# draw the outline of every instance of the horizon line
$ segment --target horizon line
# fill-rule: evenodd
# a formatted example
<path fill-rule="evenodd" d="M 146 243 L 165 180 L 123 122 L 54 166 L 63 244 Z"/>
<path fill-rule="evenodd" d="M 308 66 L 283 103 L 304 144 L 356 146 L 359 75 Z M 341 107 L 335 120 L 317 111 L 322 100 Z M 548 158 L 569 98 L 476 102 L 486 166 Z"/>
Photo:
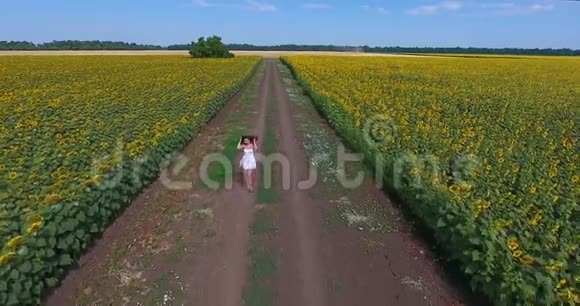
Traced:
<path fill-rule="evenodd" d="M 241 43 L 223 43 L 226 45 L 245 45 L 255 47 L 274 47 L 293 46 L 314 47 L 319 46 L 326 47 L 359 48 L 414 48 L 423 49 L 427 48 L 440 49 L 507 49 L 534 50 L 546 50 L 550 49 L 555 50 L 565 50 L 580 51 L 580 49 L 576 49 L 571 47 L 495 47 L 489 47 L 471 46 L 467 47 L 463 46 L 448 46 L 444 47 L 438 46 L 412 46 L 390 45 L 353 45 L 331 44 L 306 44 L 294 43 L 272 44 L 263 44 Z M 164 48 L 175 46 L 190 45 L 191 43 L 155 44 L 151 43 L 142 43 L 117 40 L 106 40 L 94 39 L 90 40 L 68 39 L 63 40 L 55 40 L 40 42 L 36 42 L 28 40 L 0 40 L 0 42 L 11 43 L 31 43 L 35 45 L 39 45 L 48 44 L 56 42 L 107 42 L 159 47 Z"/>

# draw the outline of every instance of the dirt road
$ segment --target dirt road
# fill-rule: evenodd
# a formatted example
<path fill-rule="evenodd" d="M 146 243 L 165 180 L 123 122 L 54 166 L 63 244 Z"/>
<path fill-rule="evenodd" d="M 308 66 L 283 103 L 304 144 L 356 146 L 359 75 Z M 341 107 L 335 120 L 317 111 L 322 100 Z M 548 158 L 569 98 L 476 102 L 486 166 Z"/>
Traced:
<path fill-rule="evenodd" d="M 192 188 L 184 190 L 170 190 L 159 180 L 143 192 L 127 210 L 105 233 L 102 238 L 81 260 L 80 269 L 70 272 L 60 288 L 47 298 L 46 305 L 161 305 L 246 306 L 424 305 L 463 305 L 467 299 L 462 289 L 450 282 L 427 243 L 416 235 L 397 207 L 376 187 L 368 176 L 358 188 L 344 189 L 336 180 L 337 168 L 332 156 L 341 142 L 319 116 L 286 68 L 277 60 L 265 59 L 262 66 L 241 93 L 234 97 L 218 115 L 183 152 L 189 163 L 175 176 L 192 181 Z M 270 220 L 257 219 L 261 195 L 247 193 L 238 179 L 232 189 L 210 190 L 199 185 L 198 169 L 204 156 L 211 153 L 228 151 L 239 134 L 249 132 L 261 136 L 261 147 L 267 146 L 267 142 L 276 143 L 274 150 L 289 161 L 291 188 L 285 189 L 279 176 L 270 192 L 277 194 L 277 203 L 268 207 Z M 263 273 L 263 263 L 250 250 L 257 247 L 267 248 L 280 259 L 271 261 L 271 273 Z M 247 289 L 258 273 L 263 276 L 263 283 L 271 292 L 256 290 L 249 299 Z M 256 237 L 258 221 L 271 225 L 264 245 Z M 317 172 L 317 183 L 310 188 L 300 189 L 296 186 L 311 175 L 311 171 Z M 361 163 L 352 163 L 345 170 L 349 175 L 365 169 Z"/>
<path fill-rule="evenodd" d="M 255 195 L 247 192 L 244 187 L 241 180 L 237 180 L 231 190 L 222 190 L 215 200 L 214 214 L 221 220 L 220 233 L 222 239 L 218 253 L 209 254 L 203 264 L 198 264 L 197 269 L 190 274 L 190 295 L 186 300 L 190 301 L 192 305 L 213 305 L 234 306 L 239 305 L 242 298 L 242 292 L 245 282 L 248 263 L 246 252 L 249 239 L 249 228 L 252 222 L 254 209 Z M 265 124 L 265 115 L 269 94 L 272 70 L 267 65 L 265 75 L 260 86 L 260 94 L 256 110 L 256 114 L 249 122 L 252 126 L 249 134 L 259 136 L 259 139 L 263 139 Z M 234 162 L 234 166 L 238 164 Z"/>
<path fill-rule="evenodd" d="M 272 76 L 272 81 L 274 85 L 274 100 L 277 106 L 278 129 L 280 133 L 279 150 L 288 160 L 290 165 L 291 188 L 282 192 L 281 214 L 282 218 L 278 218 L 281 230 L 278 246 L 281 246 L 282 260 L 283 264 L 280 270 L 280 280 L 278 284 L 279 305 L 289 305 L 319 306 L 327 305 L 323 265 L 321 258 L 320 241 L 321 217 L 306 192 L 298 189 L 299 182 L 307 179 L 309 174 L 308 162 L 301 142 L 298 137 L 292 109 L 278 67 L 272 65 L 275 70 Z"/>

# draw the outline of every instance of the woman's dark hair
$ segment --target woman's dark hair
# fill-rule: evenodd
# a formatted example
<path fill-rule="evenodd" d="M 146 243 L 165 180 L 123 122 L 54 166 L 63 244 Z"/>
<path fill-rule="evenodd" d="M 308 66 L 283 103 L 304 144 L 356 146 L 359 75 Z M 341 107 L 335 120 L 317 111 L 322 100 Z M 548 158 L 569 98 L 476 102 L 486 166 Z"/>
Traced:
<path fill-rule="evenodd" d="M 241 140 L 243 143 L 247 138 L 251 143 L 254 139 L 255 140 L 257 141 L 258 137 L 256 136 L 243 136 L 242 135 Z"/>

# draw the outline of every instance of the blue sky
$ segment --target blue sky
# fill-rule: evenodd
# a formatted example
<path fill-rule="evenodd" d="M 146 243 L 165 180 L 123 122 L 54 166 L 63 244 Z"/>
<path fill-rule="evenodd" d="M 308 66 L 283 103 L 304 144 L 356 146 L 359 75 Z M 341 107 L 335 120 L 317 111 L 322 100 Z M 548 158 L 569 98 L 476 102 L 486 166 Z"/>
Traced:
<path fill-rule="evenodd" d="M 518 0 L 448 1 L 412 0 L 406 1 L 376 0 L 300 0 L 292 1 L 270 0 L 95 0 L 0 0 L 0 40 L 27 40 L 35 42 L 70 39 L 87 40 L 116 40 L 164 45 L 189 42 L 200 36 L 219 35 L 228 43 L 275 44 L 293 43 L 300 44 L 337 44 L 342 45 L 467 47 L 580 48 L 580 1 Z"/>

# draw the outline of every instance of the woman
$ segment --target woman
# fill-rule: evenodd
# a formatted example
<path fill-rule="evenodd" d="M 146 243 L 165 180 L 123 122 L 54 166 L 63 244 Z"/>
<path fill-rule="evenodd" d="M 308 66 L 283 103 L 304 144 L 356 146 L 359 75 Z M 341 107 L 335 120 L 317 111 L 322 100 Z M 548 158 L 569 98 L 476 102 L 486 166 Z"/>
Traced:
<path fill-rule="evenodd" d="M 247 189 L 250 192 L 254 192 L 254 186 L 256 170 L 256 160 L 254 154 L 254 152 L 258 150 L 255 137 L 245 137 L 247 136 L 241 138 L 237 148 L 244 151 L 242 159 L 240 161 L 240 167 L 243 169 L 244 177 Z"/>

